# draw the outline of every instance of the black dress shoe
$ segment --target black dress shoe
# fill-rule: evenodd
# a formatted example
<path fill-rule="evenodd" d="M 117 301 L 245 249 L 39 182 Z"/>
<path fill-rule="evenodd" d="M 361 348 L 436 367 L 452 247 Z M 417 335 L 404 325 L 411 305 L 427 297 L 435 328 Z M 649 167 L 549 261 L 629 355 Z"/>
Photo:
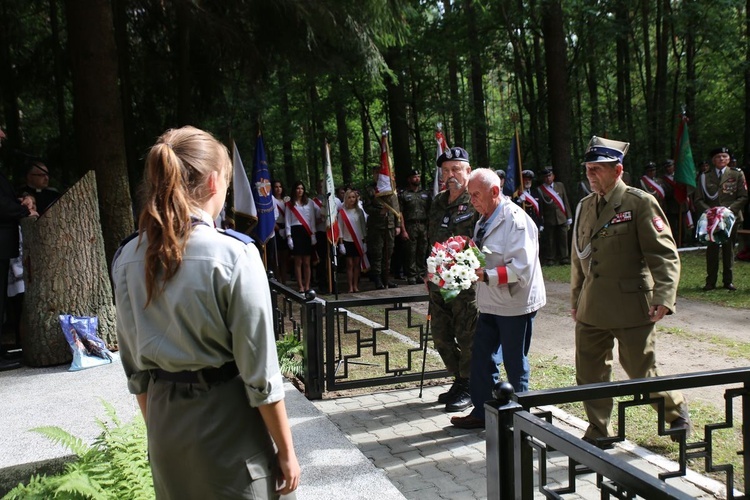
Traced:
<path fill-rule="evenodd" d="M 385 289 L 385 286 L 382 281 L 380 277 L 374 277 L 373 280 L 375 288 L 379 290 Z"/>
<path fill-rule="evenodd" d="M 451 417 L 451 424 L 455 427 L 463 429 L 472 429 L 485 428 L 485 420 L 477 418 L 470 414 L 462 417 L 457 416 Z"/>
<path fill-rule="evenodd" d="M 692 425 L 690 421 L 688 409 L 686 403 L 683 403 L 680 408 L 680 415 L 670 423 L 670 430 L 684 430 L 686 439 L 692 434 Z M 679 442 L 681 434 L 677 433 L 670 436 L 670 439 L 674 442 Z"/>
<path fill-rule="evenodd" d="M 707 284 L 701 289 L 704 291 L 710 291 L 716 289 L 716 286 L 713 284 Z"/>
<path fill-rule="evenodd" d="M 738 289 L 731 283 L 726 283 L 728 284 L 724 284 L 724 288 L 730 291 L 735 291 Z"/>
<path fill-rule="evenodd" d="M 387 281 L 387 287 L 390 288 L 398 288 L 398 284 L 389 281 L 388 283 Z"/>
<path fill-rule="evenodd" d="M 612 443 L 606 442 L 602 439 L 597 439 L 586 436 L 583 436 L 582 439 L 586 442 L 603 450 L 608 450 L 613 448 L 614 446 Z"/>

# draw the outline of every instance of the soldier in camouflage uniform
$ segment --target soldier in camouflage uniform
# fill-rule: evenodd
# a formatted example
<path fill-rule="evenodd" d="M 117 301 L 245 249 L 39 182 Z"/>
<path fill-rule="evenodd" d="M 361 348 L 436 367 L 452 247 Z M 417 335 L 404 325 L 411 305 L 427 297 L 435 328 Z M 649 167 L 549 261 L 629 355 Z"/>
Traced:
<path fill-rule="evenodd" d="M 376 182 L 367 187 L 364 202 L 364 209 L 368 216 L 367 225 L 367 236 L 368 256 L 371 267 L 370 275 L 377 289 L 392 288 L 397 288 L 397 284 L 390 280 L 390 260 L 393 252 L 395 236 L 399 234 L 401 225 L 398 198 L 395 192 L 382 196 L 376 196 Z M 373 171 L 376 181 L 380 166 L 374 166 Z"/>
<path fill-rule="evenodd" d="M 471 398 L 468 391 L 469 382 L 472 344 L 477 320 L 476 291 L 475 286 L 460 293 L 455 299 L 446 303 L 440 293 L 438 286 L 430 282 L 428 286 L 429 290 L 429 304 L 432 321 L 432 333 L 435 345 L 448 371 L 454 374 L 455 380 L 449 391 L 440 395 L 437 402 L 446 404 L 446 411 L 451 412 L 461 411 L 472 405 Z M 470 203 L 470 197 L 467 191 L 468 180 L 471 169 L 467 152 L 458 146 L 445 150 L 436 163 L 441 169 L 446 189 L 437 195 L 431 205 L 429 215 L 428 242 L 432 245 L 437 242 L 445 242 L 449 237 L 459 235 L 472 237 L 479 215 Z"/>
<path fill-rule="evenodd" d="M 427 223 L 431 199 L 429 191 L 421 189 L 420 174 L 418 170 L 412 170 L 407 180 L 407 188 L 399 192 L 399 201 L 402 212 L 402 228 L 400 237 L 405 241 L 405 264 L 408 284 L 413 285 L 426 274 L 427 240 Z"/>

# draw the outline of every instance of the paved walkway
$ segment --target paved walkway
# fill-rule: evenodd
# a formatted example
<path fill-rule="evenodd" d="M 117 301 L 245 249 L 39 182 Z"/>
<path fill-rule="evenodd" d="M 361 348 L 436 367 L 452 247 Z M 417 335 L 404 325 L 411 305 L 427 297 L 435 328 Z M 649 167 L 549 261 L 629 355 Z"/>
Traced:
<path fill-rule="evenodd" d="M 418 389 L 407 389 L 317 401 L 313 402 L 360 450 L 378 468 L 382 470 L 407 499 L 432 500 L 487 499 L 485 434 L 483 430 L 463 430 L 452 427 L 449 422 L 450 416 L 435 402 L 439 393 L 447 390 L 447 386 L 425 387 L 422 400 L 418 396 Z M 656 474 L 665 470 L 677 470 L 677 465 L 626 442 L 611 450 L 638 467 Z M 669 484 L 678 488 L 694 498 L 726 498 L 720 483 L 691 472 L 686 479 L 670 479 Z M 566 495 L 565 498 L 591 499 L 601 497 L 593 474 L 579 477 L 577 482 L 578 494 Z M 567 463 L 564 457 L 552 453 L 547 471 L 552 481 L 567 485 Z M 581 435 L 584 424 L 581 420 L 555 409 L 555 425 L 564 427 L 571 433 Z"/>

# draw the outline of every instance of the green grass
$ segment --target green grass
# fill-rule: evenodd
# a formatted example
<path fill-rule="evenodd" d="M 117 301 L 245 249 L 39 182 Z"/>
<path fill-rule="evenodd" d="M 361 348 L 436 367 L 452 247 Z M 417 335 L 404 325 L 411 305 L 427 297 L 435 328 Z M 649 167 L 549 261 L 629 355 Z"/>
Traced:
<path fill-rule="evenodd" d="M 626 408 L 626 438 L 636 444 L 675 461 L 679 459 L 679 446 L 667 437 L 658 435 L 656 412 L 648 405 Z M 734 487 L 740 490 L 744 490 L 744 470 L 742 456 L 737 454 L 742 448 L 742 434 L 740 425 L 736 424 L 734 428 L 715 431 L 712 437 L 713 465 L 730 464 L 734 467 Z M 539 390 L 563 387 L 575 385 L 575 367 L 558 364 L 556 357 L 529 355 L 529 357 L 531 368 L 530 390 Z M 703 402 L 695 401 L 690 404 L 690 416 L 695 431 L 689 441 L 703 438 L 703 430 L 706 424 L 723 422 L 725 418 L 724 410 Z M 579 418 L 586 420 L 582 402 L 558 405 L 561 409 Z M 689 467 L 700 472 L 704 471 L 705 465 L 704 460 L 689 460 Z M 726 482 L 726 475 L 722 473 L 712 473 L 707 475 L 722 483 Z M 617 432 L 617 406 L 613 412 L 613 423 Z M 615 402 L 629 399 L 619 398 Z"/>
<path fill-rule="evenodd" d="M 746 309 L 750 308 L 750 263 L 742 261 L 736 261 L 734 265 L 734 283 L 739 289 L 734 293 L 721 288 L 708 292 L 701 291 L 705 283 L 706 272 L 705 251 L 699 250 L 688 252 L 680 252 L 681 264 L 682 264 L 680 282 L 678 288 L 678 296 L 699 301 L 730 307 Z M 566 283 L 570 283 L 570 266 L 561 265 L 544 267 L 543 272 L 544 278 L 549 281 Z M 718 282 L 719 288 L 722 283 Z"/>

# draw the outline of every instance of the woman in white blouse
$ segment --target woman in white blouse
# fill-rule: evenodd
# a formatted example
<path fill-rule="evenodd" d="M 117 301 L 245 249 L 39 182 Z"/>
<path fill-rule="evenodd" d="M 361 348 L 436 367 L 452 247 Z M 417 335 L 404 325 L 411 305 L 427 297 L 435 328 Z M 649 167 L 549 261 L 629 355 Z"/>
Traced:
<path fill-rule="evenodd" d="M 297 281 L 300 294 L 310 290 L 311 267 L 310 263 L 314 248 L 317 243 L 315 232 L 318 209 L 313 201 L 308 198 L 304 184 L 299 180 L 294 183 L 290 200 L 287 204 L 285 219 L 285 224 L 287 243 L 293 257 Z"/>
<path fill-rule="evenodd" d="M 359 195 L 357 191 L 351 189 L 346 191 L 344 198 L 344 203 L 338 214 L 338 224 L 340 229 L 339 248 L 340 253 L 346 257 L 347 280 L 349 288 L 348 293 L 358 292 L 358 285 L 362 263 L 362 259 L 366 253 L 365 239 L 366 235 L 366 222 L 364 212 L 359 204 Z"/>

